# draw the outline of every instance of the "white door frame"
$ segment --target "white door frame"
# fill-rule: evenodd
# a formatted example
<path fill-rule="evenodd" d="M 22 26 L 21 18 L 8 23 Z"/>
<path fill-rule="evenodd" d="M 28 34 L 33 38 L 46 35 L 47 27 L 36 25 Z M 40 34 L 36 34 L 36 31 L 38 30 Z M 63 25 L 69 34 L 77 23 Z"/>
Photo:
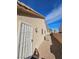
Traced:
<path fill-rule="evenodd" d="M 19 38 L 21 38 L 20 35 L 21 28 L 22 24 L 26 24 L 26 25 L 30 26 L 30 27 L 31 29 L 32 28 L 32 34 L 31 33 L 32 36 L 31 41 L 33 38 L 33 28 L 31 26 L 31 25 L 28 24 L 29 23 L 24 22 L 20 22 L 18 32 L 19 32 L 18 35 L 19 33 L 18 38 L 19 42 L 20 42 L 21 39 Z M 24 55 L 20 55 L 21 51 L 20 52 L 21 47 L 20 49 L 20 43 L 19 43 L 18 44 L 18 59 L 24 59 L 25 56 L 25 54 L 23 58 L 22 56 Z M 33 51 L 31 49 L 31 54 L 33 54 Z M 33 49 L 33 45 L 31 48 Z M 21 52 L 24 54 L 26 53 Z M 32 45 L 34 44 L 32 43 L 31 43 Z M 24 42 L 26 42 L 25 40 Z M 24 51 L 24 50 L 23 49 L 23 51 Z"/>

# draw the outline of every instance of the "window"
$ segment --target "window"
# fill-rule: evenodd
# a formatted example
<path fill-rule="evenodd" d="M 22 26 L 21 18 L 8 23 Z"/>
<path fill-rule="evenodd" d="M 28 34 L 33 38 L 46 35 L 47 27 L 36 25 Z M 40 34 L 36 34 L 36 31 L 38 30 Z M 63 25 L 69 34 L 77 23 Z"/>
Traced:
<path fill-rule="evenodd" d="M 42 35 L 43 33 L 43 28 L 42 30 Z"/>

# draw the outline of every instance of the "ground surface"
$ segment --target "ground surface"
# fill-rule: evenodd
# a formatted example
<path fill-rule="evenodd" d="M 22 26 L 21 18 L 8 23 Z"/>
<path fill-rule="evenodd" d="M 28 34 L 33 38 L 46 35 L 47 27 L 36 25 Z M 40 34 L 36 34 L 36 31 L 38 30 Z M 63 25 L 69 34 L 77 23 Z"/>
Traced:
<path fill-rule="evenodd" d="M 62 59 L 62 34 L 57 33 L 53 33 L 49 36 L 52 37 L 47 39 L 48 40 L 44 40 L 44 41 L 40 46 L 38 50 L 39 50 L 39 53 L 41 58 L 50 59 Z"/>
<path fill-rule="evenodd" d="M 53 55 L 50 51 L 50 45 L 52 44 L 50 39 L 48 40 L 44 40 L 44 42 L 40 45 L 39 49 L 40 57 L 47 59 L 55 59 L 54 53 Z"/>

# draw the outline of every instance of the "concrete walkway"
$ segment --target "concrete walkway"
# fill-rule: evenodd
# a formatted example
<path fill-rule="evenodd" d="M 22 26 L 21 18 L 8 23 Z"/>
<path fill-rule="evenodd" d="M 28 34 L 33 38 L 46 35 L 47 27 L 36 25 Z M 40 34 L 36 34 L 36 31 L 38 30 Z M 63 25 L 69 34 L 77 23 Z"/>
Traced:
<path fill-rule="evenodd" d="M 44 41 L 40 46 L 38 50 L 39 50 L 39 53 L 41 58 L 50 59 L 55 59 L 54 53 L 53 55 L 50 51 L 50 45 L 52 44 L 50 39 L 47 40 L 44 40 Z"/>

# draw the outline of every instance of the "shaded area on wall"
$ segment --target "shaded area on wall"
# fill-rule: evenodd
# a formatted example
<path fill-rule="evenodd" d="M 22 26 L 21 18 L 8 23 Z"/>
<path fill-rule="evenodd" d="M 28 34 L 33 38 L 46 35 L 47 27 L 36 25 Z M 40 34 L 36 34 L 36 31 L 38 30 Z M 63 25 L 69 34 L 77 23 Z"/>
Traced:
<path fill-rule="evenodd" d="M 54 54 L 56 59 L 62 59 L 62 43 L 57 40 L 58 39 L 54 37 L 53 33 L 50 34 L 51 38 L 52 45 L 50 45 L 50 49 L 51 53 L 53 53 Z"/>

